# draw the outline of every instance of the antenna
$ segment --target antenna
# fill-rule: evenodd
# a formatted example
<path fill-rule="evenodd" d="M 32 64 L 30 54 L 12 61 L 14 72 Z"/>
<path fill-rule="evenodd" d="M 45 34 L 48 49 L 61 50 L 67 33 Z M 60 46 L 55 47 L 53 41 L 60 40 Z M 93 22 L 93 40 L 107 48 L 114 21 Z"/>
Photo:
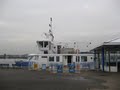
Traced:
<path fill-rule="evenodd" d="M 49 35 L 52 37 L 51 40 L 52 42 L 54 40 L 54 36 L 52 30 L 52 18 L 51 16 L 50 21 L 49 27 L 50 27 L 49 31 Z"/>
<path fill-rule="evenodd" d="M 49 39 L 50 38 L 52 42 L 54 40 L 54 36 L 52 30 L 52 18 L 50 18 L 49 31 L 48 33 L 44 33 L 42 34 L 46 37 L 45 38 Z"/>

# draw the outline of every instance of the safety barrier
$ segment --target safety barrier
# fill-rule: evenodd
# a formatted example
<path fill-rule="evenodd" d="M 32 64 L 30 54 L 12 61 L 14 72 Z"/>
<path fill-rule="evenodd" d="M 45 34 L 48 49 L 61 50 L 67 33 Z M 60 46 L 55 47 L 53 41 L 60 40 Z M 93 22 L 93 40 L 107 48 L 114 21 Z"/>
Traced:
<path fill-rule="evenodd" d="M 94 70 L 94 62 L 82 62 L 78 63 L 71 63 L 65 66 L 62 65 L 64 64 L 56 63 L 50 63 L 49 66 L 49 71 L 53 73 L 80 73 L 80 70 L 86 69 L 89 70 Z M 9 64 L 0 64 L 0 68 L 11 68 L 9 67 L 16 68 L 26 68 L 30 69 L 30 68 L 34 70 L 38 70 L 40 68 L 39 65 L 39 64 L 33 62 L 25 61 L 27 62 L 23 61 L 16 61 L 14 65 L 13 63 L 12 66 Z M 48 70 L 46 64 L 42 64 L 41 70 L 42 69 L 44 71 Z"/>
<path fill-rule="evenodd" d="M 56 64 L 50 63 L 49 66 L 49 71 L 53 73 L 57 73 L 57 64 L 55 63 Z"/>
<path fill-rule="evenodd" d="M 71 63 L 69 64 L 65 66 L 64 66 L 61 64 L 50 64 L 49 67 L 49 71 L 53 73 L 79 73 L 80 71 L 80 65 L 76 65 L 75 63 Z"/>
<path fill-rule="evenodd" d="M 28 68 L 29 64 L 29 62 L 17 61 L 17 63 L 16 61 L 14 66 L 20 68 Z"/>
<path fill-rule="evenodd" d="M 73 63 L 69 63 L 71 64 L 68 64 L 69 69 L 69 73 L 75 73 L 75 64 Z"/>
<path fill-rule="evenodd" d="M 94 62 L 81 62 L 80 65 L 80 69 L 84 69 L 93 70 L 94 68 Z"/>
<path fill-rule="evenodd" d="M 0 68 L 9 68 L 9 64 L 0 64 Z"/>

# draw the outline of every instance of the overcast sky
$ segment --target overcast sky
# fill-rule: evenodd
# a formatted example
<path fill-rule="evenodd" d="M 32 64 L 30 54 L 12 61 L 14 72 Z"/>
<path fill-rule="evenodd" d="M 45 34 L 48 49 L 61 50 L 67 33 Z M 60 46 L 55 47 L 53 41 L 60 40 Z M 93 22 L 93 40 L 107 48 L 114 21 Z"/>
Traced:
<path fill-rule="evenodd" d="M 55 41 L 61 41 L 74 42 L 74 41 L 78 42 L 81 46 L 81 50 L 83 49 L 82 46 L 86 46 L 89 42 L 93 42 L 92 43 L 89 47 L 84 48 L 90 49 L 98 45 L 104 41 L 112 39 L 120 36 L 120 0 L 0 0 L 0 54 L 6 53 L 11 54 L 17 54 L 34 53 L 37 51 L 36 42 L 36 40 L 40 40 L 41 36 L 44 32 L 48 32 L 49 28 L 49 18 L 52 17 L 53 19 L 53 32 L 55 37 Z"/>

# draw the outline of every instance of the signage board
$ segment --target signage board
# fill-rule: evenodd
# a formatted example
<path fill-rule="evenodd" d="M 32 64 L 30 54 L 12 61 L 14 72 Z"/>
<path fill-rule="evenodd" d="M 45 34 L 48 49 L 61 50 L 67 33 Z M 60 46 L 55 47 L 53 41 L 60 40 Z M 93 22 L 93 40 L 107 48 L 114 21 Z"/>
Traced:
<path fill-rule="evenodd" d="M 63 71 L 63 65 L 60 64 L 60 66 L 58 63 L 57 68 L 57 73 L 62 73 Z"/>
<path fill-rule="evenodd" d="M 45 71 L 46 69 L 46 64 L 42 64 L 42 70 Z"/>
<path fill-rule="evenodd" d="M 75 64 L 71 63 L 69 64 L 68 65 L 69 69 L 69 73 L 75 73 Z"/>

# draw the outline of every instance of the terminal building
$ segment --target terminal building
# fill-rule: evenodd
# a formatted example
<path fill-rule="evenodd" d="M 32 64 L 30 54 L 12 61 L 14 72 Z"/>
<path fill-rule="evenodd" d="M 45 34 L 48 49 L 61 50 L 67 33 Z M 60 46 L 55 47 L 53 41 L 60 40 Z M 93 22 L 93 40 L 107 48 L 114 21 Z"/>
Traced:
<path fill-rule="evenodd" d="M 120 39 L 116 39 L 118 40 L 112 40 L 108 42 L 104 42 L 103 44 L 98 46 L 99 47 L 95 47 L 92 51 L 94 51 L 94 56 L 95 68 L 98 69 L 103 70 L 101 71 L 114 72 L 120 72 Z"/>

